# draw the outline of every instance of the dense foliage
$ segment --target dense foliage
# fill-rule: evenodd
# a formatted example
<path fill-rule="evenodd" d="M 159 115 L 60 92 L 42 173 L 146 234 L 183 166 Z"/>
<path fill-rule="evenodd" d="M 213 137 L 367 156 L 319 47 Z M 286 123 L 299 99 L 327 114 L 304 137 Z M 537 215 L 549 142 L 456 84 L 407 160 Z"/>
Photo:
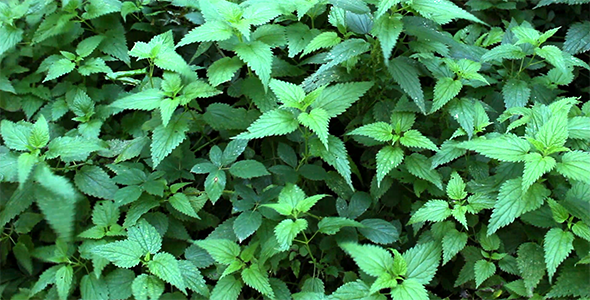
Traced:
<path fill-rule="evenodd" d="M 438 299 L 590 299 L 590 131 L 589 72 L 590 28 L 588 0 L 167 0 L 0 0 L 0 226 L 1 299 L 311 299 L 433 300 Z"/>

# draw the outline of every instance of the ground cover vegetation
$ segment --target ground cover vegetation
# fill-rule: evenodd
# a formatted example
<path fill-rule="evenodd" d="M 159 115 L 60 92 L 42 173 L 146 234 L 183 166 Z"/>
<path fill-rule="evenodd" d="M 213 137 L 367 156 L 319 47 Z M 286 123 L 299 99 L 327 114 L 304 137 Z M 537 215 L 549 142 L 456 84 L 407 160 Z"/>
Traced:
<path fill-rule="evenodd" d="M 0 2 L 0 227 L 0 295 L 2 299 L 298 299 L 392 299 L 396 300 L 473 299 L 590 299 L 590 131 L 589 72 L 590 28 L 588 0 L 243 0 L 131 0 L 6 0 Z"/>

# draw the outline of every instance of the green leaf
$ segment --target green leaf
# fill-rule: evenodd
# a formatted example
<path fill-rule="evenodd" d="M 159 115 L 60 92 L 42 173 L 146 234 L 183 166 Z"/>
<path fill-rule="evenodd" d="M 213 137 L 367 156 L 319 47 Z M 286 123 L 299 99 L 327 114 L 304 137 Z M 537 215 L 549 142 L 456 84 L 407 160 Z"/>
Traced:
<path fill-rule="evenodd" d="M 217 170 L 210 173 L 207 177 L 205 181 L 205 190 L 210 200 L 214 203 L 220 198 L 225 188 L 227 180 L 225 171 L 221 170 Z"/>
<path fill-rule="evenodd" d="M 35 200 L 35 191 L 32 189 L 17 189 L 11 196 L 0 212 L 0 225 L 3 227 L 11 220 L 18 215 L 19 215 L 32 204 Z"/>
<path fill-rule="evenodd" d="M 426 109 L 423 91 L 418 76 L 418 72 L 414 66 L 410 64 L 410 60 L 403 57 L 396 57 L 389 62 L 388 69 L 389 72 L 393 78 L 410 97 L 418 107 L 423 114 L 426 114 Z"/>
<path fill-rule="evenodd" d="M 336 32 L 328 31 L 320 34 L 316 36 L 308 43 L 303 52 L 302 55 L 306 55 L 317 50 L 324 48 L 330 48 L 340 43 L 341 39 Z"/>
<path fill-rule="evenodd" d="M 389 124 L 385 122 L 378 122 L 374 123 L 368 124 L 355 129 L 346 135 L 360 135 L 369 137 L 382 142 L 392 141 L 394 138 L 393 131 L 393 127 Z"/>
<path fill-rule="evenodd" d="M 513 134 L 505 134 L 495 138 L 488 139 L 484 138 L 479 138 L 464 142 L 458 145 L 459 147 L 478 152 L 484 156 L 502 161 L 513 162 L 517 162 L 524 161 L 528 152 L 531 149 L 529 143 L 525 140 Z"/>
<path fill-rule="evenodd" d="M 232 276 L 225 276 L 217 281 L 217 282 L 211 293 L 210 300 L 237 300 L 241 292 L 242 286 L 242 282 L 238 280 Z"/>
<path fill-rule="evenodd" d="M 431 242 L 419 244 L 404 252 L 403 257 L 407 263 L 407 270 L 406 279 L 413 279 L 422 284 L 428 284 L 435 275 L 441 255 L 441 250 L 437 243 Z"/>
<path fill-rule="evenodd" d="M 545 253 L 545 260 L 550 281 L 561 263 L 568 257 L 573 248 L 574 235 L 568 231 L 564 231 L 559 228 L 552 228 L 546 233 L 543 246 Z"/>
<path fill-rule="evenodd" d="M 129 228 L 127 233 L 129 242 L 137 243 L 140 247 L 143 254 L 150 253 L 155 254 L 161 250 L 162 244 L 162 238 L 154 226 L 142 219 L 134 226 Z"/>
<path fill-rule="evenodd" d="M 451 216 L 451 210 L 447 201 L 441 200 L 430 200 L 414 213 L 408 222 L 408 224 L 420 223 L 425 221 L 440 222 Z"/>
<path fill-rule="evenodd" d="M 507 81 L 504 85 L 502 89 L 502 93 L 504 98 L 505 108 L 519 107 L 525 107 L 528 102 L 531 93 L 531 89 L 530 89 L 525 81 L 512 78 Z"/>
<path fill-rule="evenodd" d="M 428 181 L 432 183 L 440 189 L 443 190 L 442 181 L 442 176 L 435 170 L 430 169 L 430 164 L 425 156 L 417 153 L 414 153 L 405 159 L 406 163 L 405 164 L 409 172 L 413 175 L 417 177 Z"/>
<path fill-rule="evenodd" d="M 572 24 L 568 30 L 566 36 L 565 41 L 563 46 L 563 50 L 571 54 L 577 54 L 585 52 L 590 50 L 590 21 L 585 21 Z"/>
<path fill-rule="evenodd" d="M 122 269 L 115 269 L 108 274 L 105 278 L 106 282 L 108 286 L 108 291 L 112 299 L 126 299 L 132 296 L 132 292 L 131 285 L 135 278 L 135 274 L 132 270 Z"/>
<path fill-rule="evenodd" d="M 445 0 L 434 2 L 427 0 L 414 0 L 410 6 L 417 11 L 423 16 L 428 19 L 435 21 L 435 22 L 443 25 L 448 23 L 455 19 L 465 19 L 474 22 L 484 24 L 481 20 L 459 7 L 449 0 Z"/>
<path fill-rule="evenodd" d="M 500 60 L 507 59 L 512 60 L 524 58 L 526 55 L 522 48 L 516 45 L 508 44 L 504 44 L 497 46 L 484 54 L 483 54 L 482 58 L 482 62 L 487 62 L 493 60 L 502 61 Z"/>
<path fill-rule="evenodd" d="M 254 41 L 250 43 L 239 43 L 234 49 L 238 57 L 248 65 L 260 79 L 266 91 L 270 80 L 273 55 L 270 46 L 260 41 Z"/>
<path fill-rule="evenodd" d="M 173 117 L 167 127 L 160 125 L 154 129 L 152 137 L 152 142 L 150 146 L 151 152 L 151 156 L 154 168 L 159 165 L 162 160 L 172 152 L 186 137 L 186 133 L 189 129 L 188 123 L 191 117 L 187 114 L 180 114 Z"/>
<path fill-rule="evenodd" d="M 39 160 L 37 156 L 30 153 L 23 153 L 19 155 L 18 160 L 17 166 L 18 170 L 18 175 L 19 187 L 23 187 L 27 180 L 34 166 Z"/>
<path fill-rule="evenodd" d="M 248 132 L 245 132 L 233 138 L 236 139 L 254 139 L 277 135 L 284 135 L 292 132 L 299 128 L 299 125 L 293 113 L 287 110 L 279 109 L 275 109 L 265 113 L 248 127 Z"/>
<path fill-rule="evenodd" d="M 438 148 L 431 140 L 424 136 L 419 131 L 415 130 L 410 130 L 405 132 L 399 140 L 401 144 L 405 146 L 410 147 L 422 148 L 432 150 L 437 152 Z"/>
<path fill-rule="evenodd" d="M 97 0 L 90 0 L 88 4 L 84 7 L 86 12 L 82 14 L 82 17 L 87 20 L 92 19 L 108 14 L 121 11 L 122 3 L 118 0 L 103 0 L 105 1 Z"/>
<path fill-rule="evenodd" d="M 300 103 L 305 99 L 305 93 L 303 89 L 299 86 L 292 83 L 282 81 L 274 79 L 272 79 L 269 85 L 272 91 L 283 104 L 287 107 L 300 108 Z"/>
<path fill-rule="evenodd" d="M 236 243 L 230 240 L 224 239 L 205 239 L 207 240 L 196 241 L 195 243 L 200 247 L 204 249 L 219 263 L 228 265 L 232 263 L 240 253 L 241 249 Z"/>
<path fill-rule="evenodd" d="M 527 212 L 532 211 L 538 208 L 542 205 L 545 198 L 549 195 L 549 191 L 542 184 L 536 183 L 531 186 L 526 192 L 523 192 L 522 186 L 523 182 L 521 178 L 516 178 L 505 181 L 502 185 L 490 220 L 490 222 L 487 233 L 489 235 L 495 233 L 498 229 L 511 223 L 518 217 Z"/>
<path fill-rule="evenodd" d="M 399 236 L 399 232 L 397 228 L 391 223 L 381 219 L 366 219 L 361 221 L 362 227 L 358 228 L 359 232 L 373 242 L 379 244 L 390 244 L 398 240 Z"/>
<path fill-rule="evenodd" d="M 476 262 L 474 266 L 475 278 L 476 283 L 476 287 L 479 287 L 484 281 L 496 273 L 496 267 L 493 262 L 484 260 L 485 259 L 481 259 Z"/>
<path fill-rule="evenodd" d="M 148 298 L 151 300 L 155 300 L 160 298 L 164 291 L 165 285 L 160 279 L 152 275 L 142 274 L 135 278 L 131 286 L 133 297 L 137 300 L 148 300 Z"/>
<path fill-rule="evenodd" d="M 566 298 L 579 297 L 586 297 L 590 294 L 590 290 L 587 281 L 588 276 L 590 276 L 587 265 L 582 265 L 569 263 L 564 265 L 556 281 L 551 290 L 545 295 L 552 298 L 561 297 Z"/>
<path fill-rule="evenodd" d="M 267 296 L 271 298 L 275 298 L 275 295 L 271 286 L 269 280 L 268 276 L 266 272 L 260 269 L 260 267 L 256 264 L 254 264 L 249 267 L 245 269 L 241 272 L 241 276 L 245 284 L 261 293 L 262 294 Z"/>
<path fill-rule="evenodd" d="M 57 270 L 63 267 L 63 265 L 55 265 L 53 266 L 48 268 L 40 275 L 38 280 L 36 282 L 31 289 L 30 294 L 31 296 L 35 295 L 46 288 L 49 284 L 54 284 L 55 282 Z"/>
<path fill-rule="evenodd" d="M 28 138 L 28 144 L 35 148 L 42 148 L 48 144 L 50 138 L 48 124 L 44 116 L 40 115 L 38 119 L 33 126 L 31 130 L 30 136 Z"/>
<path fill-rule="evenodd" d="M 587 175 L 590 173 L 590 153 L 581 151 L 573 151 L 565 153 L 562 157 L 562 161 L 556 164 L 556 168 L 557 172 L 568 178 L 575 180 L 581 181 L 587 184 L 590 184 L 590 176 Z"/>
<path fill-rule="evenodd" d="M 530 294 L 532 294 L 532 292 L 539 283 L 545 274 L 545 265 L 543 248 L 541 246 L 534 243 L 525 243 L 520 245 L 518 249 L 517 265 L 524 282 L 525 287 L 527 288 Z"/>
<path fill-rule="evenodd" d="M 80 57 L 84 58 L 90 55 L 99 45 L 105 38 L 105 36 L 99 35 L 94 35 L 96 36 L 89 37 L 83 40 L 79 43 L 78 44 L 76 48 L 76 52 Z"/>
<path fill-rule="evenodd" d="M 583 139 L 587 140 L 590 139 L 590 117 L 583 117 L 579 116 L 577 117 L 573 117 L 568 120 L 568 134 L 569 138 L 576 139 Z"/>
<path fill-rule="evenodd" d="M 381 49 L 383 53 L 385 63 L 388 64 L 390 59 L 392 50 L 395 46 L 399 37 L 399 36 L 403 29 L 403 23 L 401 20 L 402 16 L 400 14 L 396 14 L 392 16 L 388 15 L 382 17 L 378 17 L 375 22 L 371 30 L 371 34 L 377 37 L 379 41 Z"/>
<path fill-rule="evenodd" d="M 123 240 L 102 245 L 95 247 L 92 251 L 99 256 L 103 257 L 111 262 L 116 266 L 123 268 L 131 268 L 136 266 L 140 261 L 140 259 L 145 253 L 141 246 L 136 242 L 128 240 Z"/>
<path fill-rule="evenodd" d="M 74 182 L 79 190 L 88 195 L 103 199 L 114 200 L 114 196 L 118 189 L 117 185 L 112 180 L 104 170 L 97 166 L 85 166 L 76 172 L 74 178 Z"/>
<path fill-rule="evenodd" d="M 443 259 L 442 264 L 443 265 L 450 261 L 454 256 L 464 249 L 467 243 L 468 239 L 468 234 L 464 232 L 460 232 L 457 230 L 450 230 L 452 231 L 447 231 L 442 240 Z"/>
<path fill-rule="evenodd" d="M 187 288 L 196 292 L 208 298 L 209 294 L 209 290 L 201 273 L 193 263 L 187 260 L 179 260 L 178 265 L 182 275 Z"/>
<path fill-rule="evenodd" d="M 315 156 L 319 156 L 327 163 L 335 168 L 338 173 L 342 176 L 348 185 L 352 188 L 351 172 L 350 165 L 348 159 L 348 155 L 346 150 L 345 145 L 340 139 L 332 135 L 328 135 L 328 147 L 326 147 L 318 140 L 311 140 L 310 145 L 311 153 Z"/>
<path fill-rule="evenodd" d="M 194 218 L 199 218 L 189 199 L 185 194 L 181 193 L 176 193 L 169 198 L 168 201 L 175 209 L 184 214 Z"/>
<path fill-rule="evenodd" d="M 72 284 L 74 272 L 72 266 L 68 265 L 63 265 L 56 271 L 55 278 L 55 284 L 60 300 L 68 299 L 69 292 Z"/>
<path fill-rule="evenodd" d="M 14 47 L 20 42 L 22 41 L 23 31 L 22 29 L 15 26 L 9 26 L 8 25 L 0 27 L 0 36 L 4 37 L 0 43 L 0 55 L 2 55 Z"/>
<path fill-rule="evenodd" d="M 164 98 L 164 93 L 158 89 L 146 89 L 137 93 L 133 93 L 125 97 L 119 99 L 115 101 L 111 104 L 112 107 L 122 109 L 147 110 L 153 110 L 160 107 L 160 103 Z"/>
<path fill-rule="evenodd" d="M 28 151 L 28 140 L 31 134 L 33 127 L 28 123 L 22 122 L 14 123 L 5 119 L 0 122 L 1 127 L 0 131 L 5 144 L 8 148 L 19 151 Z"/>
<path fill-rule="evenodd" d="M 107 285 L 104 278 L 97 278 L 95 274 L 88 274 L 83 276 L 80 282 L 80 292 L 83 300 L 109 300 L 109 295 Z"/>
<path fill-rule="evenodd" d="M 543 58 L 548 62 L 557 68 L 561 70 L 566 70 L 566 64 L 561 49 L 553 45 L 547 45 L 540 48 L 538 46 L 534 51 L 536 55 Z"/>
<path fill-rule="evenodd" d="M 438 80 L 434 88 L 434 94 L 433 105 L 430 111 L 430 114 L 437 111 L 441 108 L 451 100 L 457 96 L 461 90 L 463 86 L 462 82 L 459 80 L 454 80 L 449 77 L 445 77 Z"/>
<path fill-rule="evenodd" d="M 538 153 L 528 153 L 525 157 L 525 163 L 523 177 L 522 181 L 523 185 L 523 191 L 525 191 L 532 185 L 542 176 L 550 171 L 555 167 L 556 163 L 555 159 L 550 156 L 543 156 Z"/>
<path fill-rule="evenodd" d="M 209 79 L 209 83 L 214 86 L 217 86 L 222 83 L 229 81 L 233 78 L 235 74 L 243 65 L 242 61 L 237 57 L 225 57 L 218 60 L 211 64 L 207 70 L 207 76 Z"/>
<path fill-rule="evenodd" d="M 561 113 L 553 116 L 544 124 L 540 127 L 535 137 L 544 147 L 546 149 L 552 153 L 551 149 L 559 148 L 564 145 L 568 136 L 567 129 L 567 114 Z"/>
<path fill-rule="evenodd" d="M 303 213 L 307 212 L 320 200 L 327 196 L 329 196 L 325 194 L 321 194 L 317 195 L 311 196 L 301 200 L 296 203 L 295 208 L 298 212 Z"/>
<path fill-rule="evenodd" d="M 386 146 L 379 151 L 376 156 L 377 170 L 377 182 L 379 187 L 381 182 L 390 171 L 400 165 L 404 158 L 403 150 L 399 147 Z"/>
<path fill-rule="evenodd" d="M 256 232 L 262 223 L 262 216 L 259 212 L 255 211 L 245 211 L 240 214 L 234 221 L 233 226 L 234 232 L 240 241 L 243 241 L 255 232 Z"/>
<path fill-rule="evenodd" d="M 43 81 L 44 82 L 52 80 L 60 77 L 64 75 L 69 73 L 75 69 L 76 65 L 75 63 L 66 58 L 63 58 L 54 62 L 53 62 L 49 68 L 47 75 Z"/>
<path fill-rule="evenodd" d="M 313 108 L 309 113 L 305 112 L 301 112 L 298 116 L 298 121 L 303 125 L 308 128 L 317 135 L 320 140 L 328 150 L 329 149 L 328 140 L 328 125 L 330 117 L 324 109 L 320 108 Z"/>
<path fill-rule="evenodd" d="M 467 197 L 467 192 L 465 190 L 466 186 L 463 180 L 459 174 L 455 171 L 451 174 L 451 178 L 448 183 L 446 191 L 448 197 L 454 200 L 461 200 Z"/>
<path fill-rule="evenodd" d="M 329 235 L 333 235 L 337 233 L 344 227 L 363 227 L 364 225 L 359 222 L 347 218 L 341 217 L 324 217 L 318 224 L 318 231 L 325 234 Z"/>
<path fill-rule="evenodd" d="M 255 160 L 243 160 L 232 164 L 229 170 L 232 175 L 241 178 L 248 178 L 246 179 L 270 175 L 265 166 L 261 163 Z"/>
<path fill-rule="evenodd" d="M 351 105 L 357 101 L 372 87 L 374 83 L 368 81 L 366 82 L 351 82 L 336 84 L 325 88 L 311 105 L 312 108 L 322 108 L 327 112 L 330 118 L 336 117 L 348 109 Z"/>
<path fill-rule="evenodd" d="M 401 299 L 424 300 L 428 300 L 429 298 L 427 291 L 423 285 L 416 280 L 410 278 L 405 280 L 400 284 L 398 284 L 395 288 L 391 289 L 391 297 L 394 299 Z"/>
<path fill-rule="evenodd" d="M 340 246 L 350 255 L 361 270 L 371 276 L 378 277 L 386 273 L 391 273 L 394 261 L 390 253 L 386 250 L 380 247 L 368 244 L 364 245 L 353 243 L 342 243 Z"/>
<path fill-rule="evenodd" d="M 153 259 L 149 261 L 147 265 L 150 272 L 166 282 L 167 282 L 174 286 L 186 294 L 186 287 L 184 283 L 182 274 L 178 265 L 178 262 L 174 256 L 170 254 L 165 252 L 161 252 L 154 255 Z"/>
<path fill-rule="evenodd" d="M 53 139 L 48 146 L 48 150 L 45 154 L 47 158 L 52 158 L 61 157 L 61 160 L 65 162 L 78 161 L 86 160 L 90 153 L 96 151 L 105 149 L 96 139 L 89 139 L 79 136 L 73 137 L 65 136 Z"/>
<path fill-rule="evenodd" d="M 308 226 L 308 222 L 304 219 L 296 219 L 295 222 L 291 219 L 287 219 L 282 221 L 276 226 L 274 230 L 275 236 L 279 244 L 279 250 L 282 251 L 288 250 L 291 246 L 293 241 L 298 234 L 305 230 Z"/>
<path fill-rule="evenodd" d="M 195 28 L 194 28 L 185 35 L 178 44 L 177 47 L 182 47 L 182 46 L 198 42 L 223 41 L 231 38 L 233 34 L 232 29 L 227 23 L 219 21 L 209 21 Z"/>

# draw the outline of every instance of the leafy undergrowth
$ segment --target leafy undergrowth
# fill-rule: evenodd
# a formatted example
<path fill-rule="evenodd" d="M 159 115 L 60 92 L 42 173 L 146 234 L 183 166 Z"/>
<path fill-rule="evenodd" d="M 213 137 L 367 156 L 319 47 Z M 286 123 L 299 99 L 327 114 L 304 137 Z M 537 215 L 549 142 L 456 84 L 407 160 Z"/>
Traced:
<path fill-rule="evenodd" d="M 492 299 L 590 299 L 590 131 L 589 72 L 590 28 L 588 0 L 166 0 L 0 0 L 0 226 L 0 299 L 214 299 L 379 300 Z"/>

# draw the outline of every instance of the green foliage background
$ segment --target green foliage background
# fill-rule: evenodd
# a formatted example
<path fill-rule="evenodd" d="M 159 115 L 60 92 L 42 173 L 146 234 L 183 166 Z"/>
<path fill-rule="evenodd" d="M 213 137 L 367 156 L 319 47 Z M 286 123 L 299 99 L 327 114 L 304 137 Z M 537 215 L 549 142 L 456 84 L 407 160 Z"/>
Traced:
<path fill-rule="evenodd" d="M 243 1 L 207 0 L 6 0 L 0 2 L 0 226 L 0 295 L 2 299 L 342 299 L 590 299 L 590 128 L 589 75 L 590 25 L 588 0 L 252 0 Z"/>

